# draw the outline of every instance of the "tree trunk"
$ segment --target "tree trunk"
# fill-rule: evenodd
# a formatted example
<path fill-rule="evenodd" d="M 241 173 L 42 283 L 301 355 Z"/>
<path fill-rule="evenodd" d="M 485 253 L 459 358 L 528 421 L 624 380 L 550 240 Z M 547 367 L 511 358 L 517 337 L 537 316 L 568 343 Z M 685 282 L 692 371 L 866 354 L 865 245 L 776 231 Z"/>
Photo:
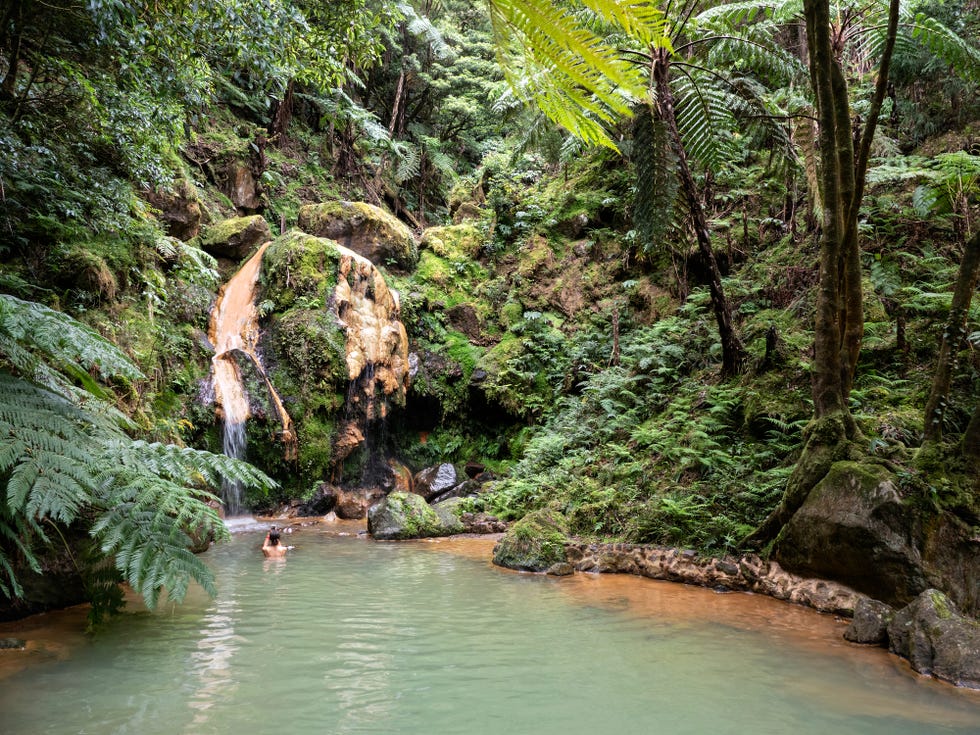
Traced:
<path fill-rule="evenodd" d="M 819 277 L 815 313 L 812 383 L 815 417 L 805 433 L 805 444 L 780 504 L 742 544 L 759 547 L 773 540 L 836 461 L 851 457 L 857 429 L 848 407 L 848 398 L 853 382 L 863 331 L 863 298 L 857 219 L 863 193 L 870 148 L 887 84 L 888 71 L 897 29 L 899 0 L 890 0 L 888 36 L 867 120 L 855 154 L 846 80 L 834 52 L 829 0 L 803 0 L 811 81 L 816 99 L 819 196 L 823 206 L 819 248 Z"/>
<path fill-rule="evenodd" d="M 967 466 L 975 472 L 977 478 L 976 483 L 975 492 L 980 493 L 980 401 L 978 404 L 964 434 L 961 444 L 961 452 L 967 463 Z"/>
<path fill-rule="evenodd" d="M 958 273 L 948 320 L 943 333 L 932 387 L 925 406 L 924 427 L 924 439 L 928 442 L 940 441 L 942 437 L 944 412 L 948 404 L 950 387 L 957 362 L 957 356 L 966 338 L 967 317 L 980 274 L 980 232 L 967 243 Z"/>
<path fill-rule="evenodd" d="M 677 159 L 677 168 L 682 190 L 692 219 L 699 250 L 709 268 L 709 289 L 722 347 L 722 375 L 727 377 L 740 374 L 746 359 L 746 351 L 733 325 L 731 309 L 722 285 L 720 270 L 711 244 L 709 231 L 703 205 L 691 172 L 685 149 L 678 130 L 669 82 L 669 63 L 661 62 L 653 69 L 658 97 L 657 101 L 658 113 L 667 126 Z"/>
<path fill-rule="evenodd" d="M 812 385 L 816 419 L 848 411 L 843 392 L 843 373 L 841 361 L 841 330 L 843 305 L 841 295 L 843 252 L 843 210 L 838 152 L 840 137 L 850 141 L 849 127 L 841 134 L 837 127 L 840 118 L 836 115 L 837 97 L 833 80 L 836 65 L 831 43 L 829 6 L 826 0 L 807 0 L 804 5 L 811 78 L 817 101 L 818 135 L 817 143 L 820 154 L 818 177 L 823 208 L 822 227 L 819 246 L 820 271 L 816 304 Z"/>
<path fill-rule="evenodd" d="M 269 134 L 272 139 L 281 142 L 285 140 L 290 122 L 292 118 L 293 110 L 294 81 L 290 80 L 287 85 L 282 99 L 276 103 L 276 108 L 269 126 Z"/>

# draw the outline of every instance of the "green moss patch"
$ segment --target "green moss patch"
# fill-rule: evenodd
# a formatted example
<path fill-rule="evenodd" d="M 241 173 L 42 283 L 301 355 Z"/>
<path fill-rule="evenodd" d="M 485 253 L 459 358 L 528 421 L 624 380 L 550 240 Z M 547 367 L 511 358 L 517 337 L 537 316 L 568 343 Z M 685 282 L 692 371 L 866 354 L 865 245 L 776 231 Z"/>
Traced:
<path fill-rule="evenodd" d="M 277 238 L 265 253 L 262 272 L 263 300 L 269 301 L 277 311 L 299 306 L 309 308 L 325 306 L 332 296 L 337 280 L 339 253 L 334 242 L 293 230 Z"/>
<path fill-rule="evenodd" d="M 529 514 L 511 526 L 494 550 L 493 562 L 499 566 L 526 571 L 545 571 L 554 564 L 566 561 L 565 548 L 568 538 L 568 530 L 567 521 L 563 515 L 553 508 L 543 508 Z"/>

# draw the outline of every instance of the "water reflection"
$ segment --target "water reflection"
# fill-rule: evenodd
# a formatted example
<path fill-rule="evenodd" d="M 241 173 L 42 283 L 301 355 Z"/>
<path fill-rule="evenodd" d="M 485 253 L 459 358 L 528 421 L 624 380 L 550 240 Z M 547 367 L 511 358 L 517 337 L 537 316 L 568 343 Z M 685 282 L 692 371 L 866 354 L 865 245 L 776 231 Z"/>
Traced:
<path fill-rule="evenodd" d="M 255 529 L 211 550 L 206 557 L 218 576 L 220 597 L 213 601 L 192 596 L 188 605 L 151 614 L 127 615 L 65 660 L 34 666 L 1 682 L 0 699 L 4 735 L 83 732 L 215 735 L 258 733 L 521 733 L 573 735 L 601 732 L 675 735 L 715 733 L 894 735 L 980 732 L 980 695 L 912 677 L 898 660 L 881 650 L 857 648 L 840 640 L 841 621 L 762 597 L 714 592 L 625 576 L 577 575 L 564 579 L 514 573 L 489 566 L 489 543 L 465 541 L 386 543 L 297 530 L 297 554 L 285 561 L 264 559 L 258 549 L 265 529 Z"/>
<path fill-rule="evenodd" d="M 230 595 L 218 601 L 208 612 L 204 620 L 205 626 L 200 632 L 201 637 L 197 644 L 197 650 L 190 655 L 191 669 L 194 673 L 193 693 L 188 703 L 194 714 L 189 732 L 193 732 L 208 722 L 211 711 L 219 701 L 226 701 L 233 698 L 239 684 L 234 675 L 233 659 L 243 641 L 242 637 L 235 633 L 235 622 L 241 609 L 234 596 Z"/>

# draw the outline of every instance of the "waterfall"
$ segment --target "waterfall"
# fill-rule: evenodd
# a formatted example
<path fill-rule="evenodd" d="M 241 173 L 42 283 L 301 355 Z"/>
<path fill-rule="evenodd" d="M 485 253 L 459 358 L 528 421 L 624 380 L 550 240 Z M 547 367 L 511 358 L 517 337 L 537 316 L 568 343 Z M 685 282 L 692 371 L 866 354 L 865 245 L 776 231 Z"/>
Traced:
<path fill-rule="evenodd" d="M 244 460 L 246 451 L 246 422 L 250 415 L 249 401 L 244 388 L 237 358 L 243 357 L 249 359 L 265 383 L 271 400 L 282 423 L 282 435 L 288 457 L 295 452 L 295 439 L 291 420 L 266 375 L 257 351 L 259 338 L 258 319 L 255 298 L 262 256 L 270 243 L 265 243 L 258 250 L 220 290 L 210 318 L 209 337 L 216 351 L 212 361 L 212 370 L 215 401 L 222 426 L 224 455 Z M 226 517 L 242 514 L 242 488 L 240 482 L 225 480 L 221 490 Z"/>

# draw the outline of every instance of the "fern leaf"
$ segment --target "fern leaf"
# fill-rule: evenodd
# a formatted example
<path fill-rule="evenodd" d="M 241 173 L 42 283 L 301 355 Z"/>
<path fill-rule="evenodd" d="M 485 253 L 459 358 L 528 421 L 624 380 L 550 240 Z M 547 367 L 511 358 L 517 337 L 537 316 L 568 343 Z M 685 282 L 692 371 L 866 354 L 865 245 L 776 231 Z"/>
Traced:
<path fill-rule="evenodd" d="M 980 48 L 963 39 L 936 19 L 919 14 L 915 19 L 912 29 L 912 36 L 926 47 L 929 51 L 949 65 L 957 75 L 971 82 L 980 83 Z"/>
<path fill-rule="evenodd" d="M 634 226 L 637 231 L 643 251 L 648 254 L 667 252 L 664 244 L 671 227 L 678 188 L 675 160 L 665 122 L 654 118 L 649 106 L 643 105 L 634 117 L 634 136 L 632 155 L 636 169 L 636 192 L 634 202 Z"/>

